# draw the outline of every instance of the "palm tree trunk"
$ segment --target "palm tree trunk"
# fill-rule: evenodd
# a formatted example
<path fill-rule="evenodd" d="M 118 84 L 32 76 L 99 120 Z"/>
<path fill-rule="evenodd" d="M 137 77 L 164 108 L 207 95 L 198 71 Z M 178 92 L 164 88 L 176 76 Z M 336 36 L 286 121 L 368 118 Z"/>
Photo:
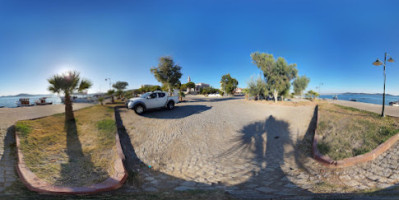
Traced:
<path fill-rule="evenodd" d="M 69 94 L 65 94 L 65 120 L 68 121 L 73 121 L 74 119 L 74 115 L 73 111 L 72 102 Z"/>

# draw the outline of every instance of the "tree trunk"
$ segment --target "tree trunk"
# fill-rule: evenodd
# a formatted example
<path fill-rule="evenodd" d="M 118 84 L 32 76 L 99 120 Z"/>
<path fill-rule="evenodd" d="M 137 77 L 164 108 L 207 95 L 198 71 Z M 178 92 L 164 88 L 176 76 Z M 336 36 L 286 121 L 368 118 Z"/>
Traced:
<path fill-rule="evenodd" d="M 278 93 L 277 90 L 274 90 L 273 94 L 274 98 L 274 102 L 277 103 L 278 98 L 277 100 L 278 97 Z"/>
<path fill-rule="evenodd" d="M 111 99 L 113 105 L 114 103 L 114 95 L 111 95 Z"/>
<path fill-rule="evenodd" d="M 173 95 L 172 90 L 171 84 L 168 84 L 168 88 L 169 96 L 172 96 Z"/>
<path fill-rule="evenodd" d="M 74 116 L 72 104 L 71 98 L 69 94 L 65 94 L 65 120 L 68 121 L 73 121 L 75 119 Z"/>

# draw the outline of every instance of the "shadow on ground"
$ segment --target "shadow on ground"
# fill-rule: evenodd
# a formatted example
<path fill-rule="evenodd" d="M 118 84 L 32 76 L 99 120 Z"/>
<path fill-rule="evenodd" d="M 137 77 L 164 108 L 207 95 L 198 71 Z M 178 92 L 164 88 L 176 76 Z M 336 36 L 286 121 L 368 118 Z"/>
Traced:
<path fill-rule="evenodd" d="M 7 187 L 11 185 L 17 179 L 17 175 L 15 169 L 15 167 L 17 163 L 15 154 L 16 148 L 16 144 L 14 134 L 15 126 L 11 126 L 6 129 L 0 130 L 0 135 L 3 139 L 2 144 L 4 149 L 1 150 L 0 169 L 0 193 Z"/>
<path fill-rule="evenodd" d="M 265 198 L 280 197 L 285 197 L 288 195 L 308 195 L 313 194 L 307 190 L 295 185 L 287 177 L 281 166 L 285 164 L 284 157 L 284 145 L 294 145 L 290 138 L 289 125 L 286 121 L 279 120 L 272 116 L 270 116 L 264 121 L 259 121 L 245 126 L 240 130 L 241 135 L 234 140 L 235 145 L 222 156 L 226 156 L 235 154 L 241 157 L 239 153 L 250 151 L 254 156 L 252 162 L 256 163 L 257 169 L 251 172 L 252 175 L 250 179 L 243 183 L 236 185 L 240 189 L 236 191 L 232 191 L 233 195 L 235 193 L 240 197 L 250 197 L 259 198 L 265 194 L 271 196 L 264 196 Z M 257 184 L 257 187 L 247 187 L 251 184 L 253 185 Z M 242 193 L 240 190 L 246 190 L 248 193 Z M 253 190 L 252 195 L 248 190 Z"/>
<path fill-rule="evenodd" d="M 82 179 L 88 182 L 94 183 L 99 182 L 104 180 L 97 180 L 102 177 L 109 177 L 108 172 L 100 168 L 96 168 L 92 162 L 90 154 L 84 154 L 82 149 L 82 145 L 79 138 L 75 119 L 71 121 L 65 121 L 65 128 L 67 140 L 66 139 L 67 147 L 66 152 L 68 156 L 68 163 L 64 164 L 61 164 L 61 174 L 60 178 L 56 181 L 55 185 L 68 186 L 82 186 Z"/>
<path fill-rule="evenodd" d="M 149 110 L 142 114 L 143 117 L 153 118 L 166 119 L 175 119 L 184 118 L 192 115 L 201 113 L 208 110 L 212 108 L 211 106 L 199 105 L 176 105 L 174 109 L 170 110 L 164 109 L 159 109 Z"/>

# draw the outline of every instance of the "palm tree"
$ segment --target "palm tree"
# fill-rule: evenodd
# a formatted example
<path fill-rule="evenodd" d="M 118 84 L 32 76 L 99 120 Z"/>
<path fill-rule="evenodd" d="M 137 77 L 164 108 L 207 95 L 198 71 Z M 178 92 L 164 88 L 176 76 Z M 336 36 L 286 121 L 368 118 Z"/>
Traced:
<path fill-rule="evenodd" d="M 72 94 L 76 92 L 82 92 L 85 90 L 89 89 L 92 85 L 92 84 L 89 80 L 85 79 L 80 80 L 80 77 L 79 72 L 74 71 L 70 71 L 63 74 L 55 75 L 47 80 L 51 84 L 48 88 L 49 91 L 60 94 L 60 93 L 64 93 L 65 97 L 65 102 L 64 100 L 65 108 L 65 120 L 68 121 L 73 121 L 74 119 L 73 108 L 72 106 L 71 95 Z"/>
<path fill-rule="evenodd" d="M 111 100 L 112 104 L 116 103 L 114 101 L 115 90 L 111 89 L 107 91 L 107 94 L 111 96 Z"/>

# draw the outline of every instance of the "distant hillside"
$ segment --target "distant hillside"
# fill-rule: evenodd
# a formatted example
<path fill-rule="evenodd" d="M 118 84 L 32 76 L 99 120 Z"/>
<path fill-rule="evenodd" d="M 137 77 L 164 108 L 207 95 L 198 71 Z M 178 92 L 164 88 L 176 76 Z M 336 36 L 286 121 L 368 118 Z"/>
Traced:
<path fill-rule="evenodd" d="M 340 94 L 351 95 L 384 95 L 381 93 L 358 93 L 348 92 L 344 92 L 346 93 L 342 93 Z M 398 95 L 386 94 L 386 96 L 396 96 Z"/>
<path fill-rule="evenodd" d="M 33 94 L 21 93 L 16 95 L 1 96 L 4 97 L 23 97 L 38 96 L 51 96 L 51 94 Z"/>

